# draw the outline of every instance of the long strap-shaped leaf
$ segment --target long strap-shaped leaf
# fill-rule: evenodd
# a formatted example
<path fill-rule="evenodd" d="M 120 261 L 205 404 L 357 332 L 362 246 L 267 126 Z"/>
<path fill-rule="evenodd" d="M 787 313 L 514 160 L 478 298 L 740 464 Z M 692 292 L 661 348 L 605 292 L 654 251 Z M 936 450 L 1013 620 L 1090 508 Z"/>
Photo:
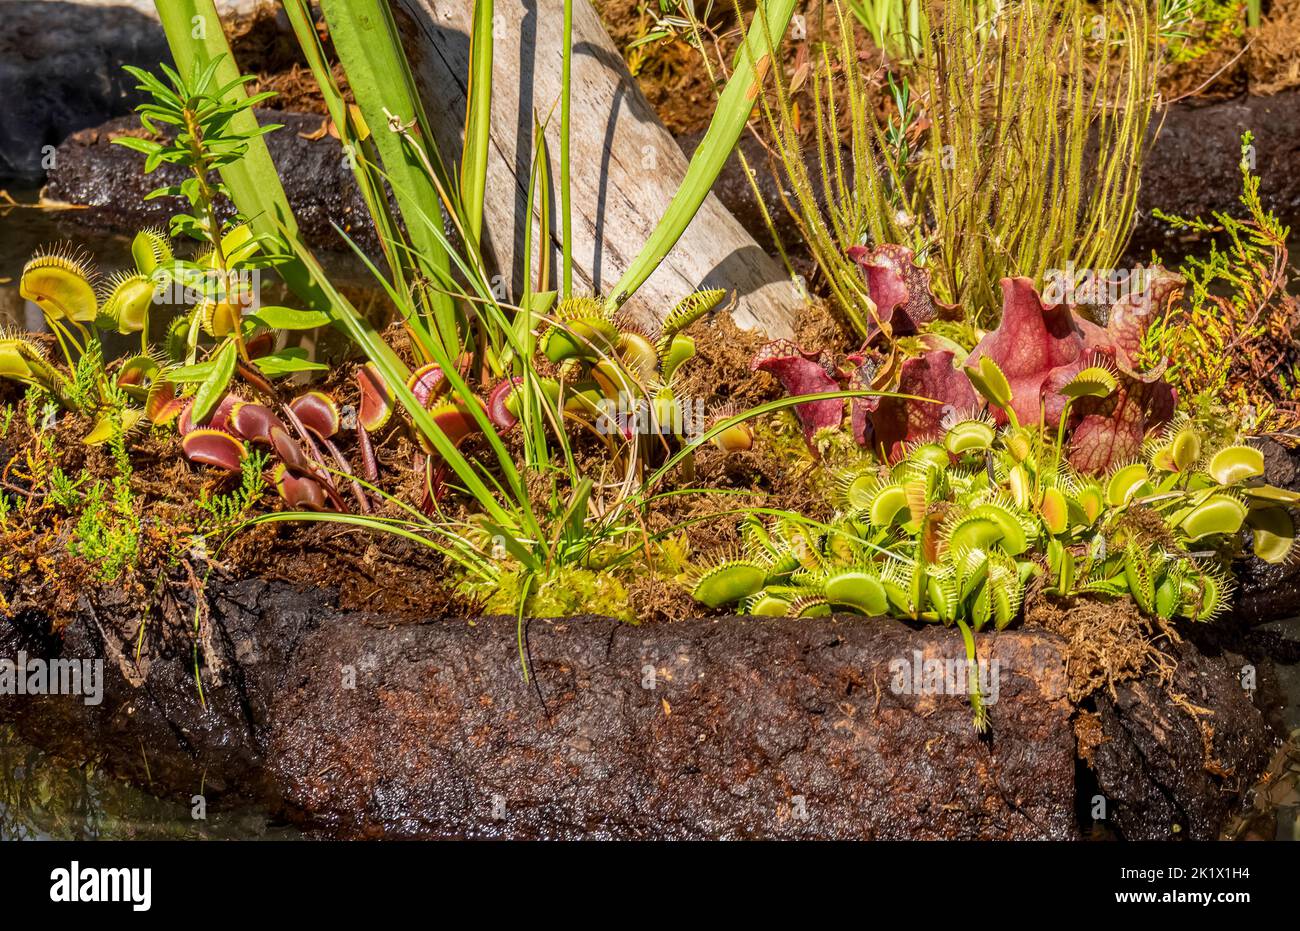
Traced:
<path fill-rule="evenodd" d="M 797 0 L 760 0 L 733 72 L 719 99 L 717 108 L 704 137 L 693 156 L 680 186 L 642 250 L 610 293 L 608 304 L 611 308 L 620 306 L 646 281 L 681 237 L 704 201 L 744 130 L 757 99 L 772 58 L 771 52 L 785 34 Z"/>
<path fill-rule="evenodd" d="M 490 141 L 493 55 L 493 25 L 494 5 L 492 0 L 476 0 L 470 42 L 470 64 L 463 152 L 460 169 L 460 188 L 467 235 L 472 239 L 471 247 L 477 251 L 482 240 L 482 231 L 489 145 Z"/>
<path fill-rule="evenodd" d="M 392 184 L 415 254 L 430 282 L 443 282 L 448 276 L 451 261 L 441 243 L 415 218 L 419 215 L 440 218 L 442 198 L 448 198 L 452 212 L 459 212 L 459 198 L 433 141 L 433 136 L 390 9 L 385 0 L 322 0 L 321 4 L 335 48 L 359 107 L 377 145 L 386 173 Z M 433 289 L 426 295 L 432 306 L 439 335 L 449 353 L 459 351 L 454 308 L 451 296 Z"/>
<path fill-rule="evenodd" d="M 222 176 L 239 211 L 249 217 L 256 234 L 285 240 L 292 254 L 276 267 L 292 290 L 313 309 L 325 311 L 368 357 L 375 362 L 419 431 L 451 462 L 458 476 L 493 517 L 504 524 L 512 524 L 511 514 L 499 506 L 488 488 L 466 463 L 405 384 L 411 372 L 367 319 L 356 311 L 331 285 L 298 234 L 296 221 L 263 138 L 259 136 L 250 139 L 246 156 L 222 169 Z M 234 83 L 239 74 L 212 0 L 157 0 L 158 13 L 178 66 L 184 74 L 193 70 L 196 63 L 204 64 L 222 58 L 216 74 L 218 84 Z M 238 115 L 234 128 L 244 133 L 257 130 L 257 120 L 247 112 Z M 428 228 L 428 216 L 417 211 L 417 225 Z M 244 94 L 242 85 L 236 84 L 231 94 Z M 440 216 L 436 203 L 432 216 Z"/>

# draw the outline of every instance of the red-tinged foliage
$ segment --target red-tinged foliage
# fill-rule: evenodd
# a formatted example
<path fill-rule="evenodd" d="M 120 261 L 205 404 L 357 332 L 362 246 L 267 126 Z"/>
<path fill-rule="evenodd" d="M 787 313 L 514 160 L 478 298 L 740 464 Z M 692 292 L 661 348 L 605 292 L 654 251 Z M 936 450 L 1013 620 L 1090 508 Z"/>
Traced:
<path fill-rule="evenodd" d="M 1170 302 L 1183 288 L 1185 281 L 1182 276 L 1159 267 L 1149 269 L 1150 279 L 1147 288 L 1138 294 L 1126 294 L 1110 308 L 1105 327 L 1099 327 L 1086 320 L 1081 322 L 1089 341 L 1099 346 L 1110 346 L 1113 361 L 1122 372 L 1136 378 L 1145 377 L 1137 371 L 1142 341 L 1153 319 L 1161 317 Z"/>
<path fill-rule="evenodd" d="M 974 367 L 985 354 L 1000 367 L 1012 389 L 1011 407 L 1022 425 L 1038 424 L 1041 416 L 1046 424 L 1057 424 L 1067 398 L 1053 388 L 1064 384 L 1093 362 L 1092 349 L 1089 345 L 1078 316 L 1065 304 L 1045 306 L 1031 280 L 1022 277 L 1002 279 L 1004 299 L 1002 318 L 997 328 L 987 333 L 967 358 L 966 365 Z M 1006 423 L 1007 418 L 1001 410 L 994 410 L 998 423 Z"/>
<path fill-rule="evenodd" d="M 175 386 L 169 382 L 159 381 L 151 387 L 145 403 L 145 413 L 150 422 L 156 425 L 165 425 L 179 417 L 184 407 L 184 403 L 176 394 Z"/>
<path fill-rule="evenodd" d="M 1083 397 L 1068 408 L 1069 459 L 1078 469 L 1099 473 L 1137 454 L 1147 433 L 1172 419 L 1176 398 L 1173 388 L 1161 379 L 1161 370 L 1138 372 L 1137 361 L 1146 326 L 1182 286 L 1182 278 L 1156 267 L 1145 290 L 1123 298 L 1111 308 L 1107 326 L 1096 325 L 1065 304 L 1045 304 L 1029 278 L 1003 279 L 1004 309 L 999 326 L 986 334 L 965 361 L 947 348 L 935 348 L 902 362 L 892 384 L 875 387 L 931 400 L 922 401 L 876 398 L 853 399 L 851 430 L 857 442 L 893 456 L 901 445 L 939 435 L 944 414 L 974 412 L 985 404 L 958 365 L 975 366 L 985 356 L 997 365 L 1011 387 L 1011 409 L 1022 425 L 1056 428 L 1068 402 L 1061 389 L 1085 368 L 1101 364 L 1118 372 L 1119 388 L 1107 398 Z M 850 254 L 863 266 L 872 295 L 886 322 L 898 329 L 940 318 L 947 310 L 932 300 L 927 279 L 904 248 L 883 248 L 875 250 L 855 249 Z M 820 352 L 806 352 L 785 339 L 764 346 L 750 367 L 774 373 L 791 396 L 838 390 L 842 385 L 837 371 Z M 840 424 L 845 410 L 842 401 L 820 401 L 795 406 L 809 444 L 819 430 Z M 847 388 L 867 390 L 873 386 L 875 356 L 866 347 L 849 361 L 860 364 L 847 379 Z M 992 411 L 1001 424 L 1008 420 L 1003 410 Z"/>
<path fill-rule="evenodd" d="M 936 300 L 930 287 L 930 271 L 916 263 L 913 251 L 901 245 L 887 244 L 870 249 L 862 246 L 849 247 L 845 252 L 860 268 L 880 323 L 888 328 L 894 337 L 918 333 L 921 326 L 939 319 L 961 319 L 960 308 Z M 873 324 L 873 331 L 867 335 L 867 343 L 872 343 L 877 334 Z"/>
<path fill-rule="evenodd" d="M 358 412 L 358 423 L 365 430 L 373 432 L 380 429 L 388 422 L 394 410 L 392 393 L 373 363 L 368 363 L 356 369 L 356 377 L 360 390 L 360 402 Z"/>
<path fill-rule="evenodd" d="M 1074 405 L 1071 415 L 1080 417 L 1070 433 L 1068 457 L 1072 465 L 1084 472 L 1099 474 L 1140 454 L 1144 439 L 1150 430 L 1171 420 L 1174 414 L 1176 393 L 1172 386 L 1158 378 L 1148 382 L 1124 376 L 1117 391 L 1108 398 L 1083 398 Z"/>
<path fill-rule="evenodd" d="M 479 431 L 477 422 L 463 406 L 453 403 L 445 403 L 432 408 L 430 413 L 435 423 L 454 445 L 458 445 L 471 435 Z"/>
<path fill-rule="evenodd" d="M 447 386 L 447 378 L 442 368 L 436 363 L 429 363 L 413 372 L 408 381 L 407 385 L 421 405 L 427 407 L 431 400 L 440 395 Z"/>
<path fill-rule="evenodd" d="M 335 436 L 341 428 L 341 413 L 335 401 L 328 395 L 319 391 L 309 391 L 294 399 L 289 406 L 293 413 L 299 420 L 305 429 L 315 435 L 318 439 L 325 440 Z"/>
<path fill-rule="evenodd" d="M 281 497 L 291 508 L 298 509 L 320 511 L 330 510 L 328 500 L 324 490 L 320 483 L 311 477 L 295 474 L 282 464 L 277 464 L 272 473 L 272 481 Z"/>
<path fill-rule="evenodd" d="M 986 355 L 1000 366 L 1012 388 L 1012 408 L 1023 424 L 1037 423 L 1041 414 L 1048 427 L 1059 422 L 1067 398 L 1059 390 L 1084 368 L 1109 362 L 1120 374 L 1118 389 L 1108 398 L 1083 398 L 1070 408 L 1069 459 L 1076 468 L 1098 474 L 1138 454 L 1146 434 L 1172 419 L 1176 400 L 1174 388 L 1162 380 L 1160 372 L 1138 373 L 1135 367 L 1142 337 L 1153 316 L 1183 285 L 1180 277 L 1156 268 L 1149 287 L 1139 294 L 1126 296 L 1111 308 L 1107 326 L 1096 325 L 1065 305 L 1044 305 L 1029 279 L 1004 279 L 1004 313 L 998 328 L 986 335 L 970 356 L 969 365 Z M 1006 420 L 1000 411 L 993 412 L 1000 422 Z"/>
<path fill-rule="evenodd" d="M 178 423 L 178 429 L 182 437 L 197 428 L 204 427 L 226 432 L 230 431 L 230 416 L 236 404 L 240 403 L 242 399 L 232 393 L 227 393 L 213 410 L 206 422 L 197 424 L 192 422 L 191 415 L 193 408 L 193 401 L 186 402 L 180 413 Z"/>
<path fill-rule="evenodd" d="M 510 409 L 507 403 L 515 387 L 523 383 L 522 377 L 517 376 L 501 381 L 491 392 L 487 401 L 487 415 L 495 427 L 502 431 L 509 431 L 517 422 L 517 417 Z"/>
<path fill-rule="evenodd" d="M 939 437 L 943 433 L 942 420 L 949 414 L 962 414 L 979 409 L 979 399 L 963 371 L 956 367 L 956 353 L 946 350 L 931 350 L 923 355 L 905 360 L 900 369 L 897 389 L 898 393 L 933 399 L 938 403 L 891 398 L 857 398 L 867 413 L 861 419 L 863 430 L 859 442 L 876 449 L 882 449 L 891 457 L 896 456 L 905 444 Z M 856 439 L 859 419 L 855 402 L 854 423 Z"/>
<path fill-rule="evenodd" d="M 250 358 L 255 359 L 268 355 L 275 350 L 276 340 L 275 332 L 268 330 L 263 330 L 247 340 L 245 344 L 245 348 Z"/>
<path fill-rule="evenodd" d="M 277 426 L 283 430 L 285 426 L 271 409 L 259 403 L 242 402 L 235 405 L 230 418 L 230 426 L 233 433 L 247 441 L 262 446 L 271 446 L 271 430 Z"/>
<path fill-rule="evenodd" d="M 414 371 L 408 380 L 407 385 L 421 405 L 427 407 L 443 395 L 450 386 L 445 371 L 436 363 L 431 362 Z M 472 363 L 472 355 L 462 354 L 457 360 L 457 372 L 463 377 L 468 373 Z"/>
<path fill-rule="evenodd" d="M 790 340 L 777 340 L 764 345 L 751 361 L 751 370 L 769 372 L 781 382 L 789 396 L 795 396 L 837 391 L 842 388 L 823 359 L 823 352 L 807 353 Z M 841 398 L 800 403 L 793 408 L 802 425 L 805 439 L 812 448 L 815 435 L 822 429 L 839 426 L 843 418 L 844 402 Z"/>
<path fill-rule="evenodd" d="M 279 460 L 291 471 L 299 475 L 315 475 L 315 469 L 311 461 L 304 452 L 301 445 L 287 430 L 283 425 L 274 425 L 269 432 L 271 446 Z"/>
<path fill-rule="evenodd" d="M 187 458 L 196 463 L 223 469 L 230 472 L 239 472 L 246 453 L 244 445 L 232 435 L 221 430 L 209 428 L 193 428 L 182 439 L 182 450 Z"/>

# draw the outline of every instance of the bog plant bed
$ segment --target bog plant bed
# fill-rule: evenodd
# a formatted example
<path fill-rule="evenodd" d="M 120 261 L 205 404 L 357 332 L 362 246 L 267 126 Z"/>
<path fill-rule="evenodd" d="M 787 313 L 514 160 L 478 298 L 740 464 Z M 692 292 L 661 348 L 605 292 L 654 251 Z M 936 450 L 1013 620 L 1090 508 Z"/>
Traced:
<path fill-rule="evenodd" d="M 1244 579 L 1256 613 L 1270 603 L 1259 580 L 1290 586 L 1299 503 L 1289 447 L 1300 416 L 1288 231 L 1261 199 L 1251 134 L 1238 141 L 1239 202 L 1207 217 L 1156 216 L 1197 251 L 1125 268 L 1172 33 L 1164 6 L 1069 1 L 915 4 L 901 34 L 862 4 L 821 6 L 815 57 L 790 52 L 794 0 L 761 2 L 725 43 L 687 7 L 676 22 L 718 87 L 707 131 L 691 160 L 645 155 L 667 137 L 656 123 L 584 136 L 619 83 L 573 57 L 597 19 L 584 2 L 556 4 L 554 58 L 540 56 L 533 109 L 497 56 L 498 11 L 484 0 L 459 8 L 462 36 L 430 2 L 288 1 L 281 7 L 352 181 L 349 223 L 297 217 L 280 174 L 328 171 L 284 134 L 232 54 L 211 0 L 159 3 L 174 62 L 126 70 L 143 98 L 137 124 L 102 134 L 156 188 L 138 193 L 159 223 L 127 232 L 113 256 L 65 242 L 38 250 L 14 278 L 43 326 L 0 334 L 0 656 L 0 712 L 29 741 L 172 797 L 260 807 L 326 837 L 1213 839 L 1248 796 L 1278 742 L 1278 682 L 1235 597 Z M 763 254 L 709 194 L 744 133 L 760 138 L 813 276 Z M 322 242 L 346 251 L 371 281 L 344 284 Z M 447 129 L 449 102 L 464 98 L 460 133 Z M 878 63 L 861 51 L 867 33 L 884 52 Z"/>

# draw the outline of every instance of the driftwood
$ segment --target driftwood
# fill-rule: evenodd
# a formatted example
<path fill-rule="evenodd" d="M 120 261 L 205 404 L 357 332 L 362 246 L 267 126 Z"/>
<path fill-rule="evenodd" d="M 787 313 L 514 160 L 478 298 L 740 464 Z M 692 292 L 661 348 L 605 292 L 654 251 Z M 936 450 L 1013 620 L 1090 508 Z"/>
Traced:
<path fill-rule="evenodd" d="M 575 0 L 574 13 L 572 156 L 575 287 L 599 293 L 611 289 L 641 248 L 683 178 L 688 161 L 640 91 L 588 0 Z M 522 289 L 522 244 L 535 115 L 546 123 L 553 170 L 558 169 L 562 18 L 562 0 L 505 0 L 496 4 L 491 148 L 485 222 L 487 245 L 500 272 L 511 280 L 513 295 Z M 732 315 L 742 328 L 761 330 L 772 336 L 790 336 L 793 316 L 803 298 L 783 267 L 769 256 L 714 195 L 710 195 L 676 248 L 626 307 L 641 320 L 660 319 L 679 298 L 700 287 L 724 287 L 739 299 Z M 392 5 L 442 152 L 460 153 L 473 3 L 468 0 L 396 0 Z M 558 241 L 553 241 L 552 269 L 558 268 Z"/>

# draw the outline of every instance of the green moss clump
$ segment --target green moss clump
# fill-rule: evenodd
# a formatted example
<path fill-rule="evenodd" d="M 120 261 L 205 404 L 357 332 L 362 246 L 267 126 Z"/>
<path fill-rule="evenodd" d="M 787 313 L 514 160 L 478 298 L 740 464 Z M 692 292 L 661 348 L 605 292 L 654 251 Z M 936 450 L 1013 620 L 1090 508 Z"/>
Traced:
<path fill-rule="evenodd" d="M 573 567 L 559 567 L 546 580 L 539 580 L 518 569 L 503 571 L 495 583 L 466 583 L 467 594 L 483 599 L 483 611 L 487 614 L 518 614 L 525 586 L 528 590 L 523 602 L 523 615 L 529 617 L 564 617 L 585 614 L 595 614 L 627 621 L 636 620 L 629 606 L 627 589 L 612 571 Z"/>

